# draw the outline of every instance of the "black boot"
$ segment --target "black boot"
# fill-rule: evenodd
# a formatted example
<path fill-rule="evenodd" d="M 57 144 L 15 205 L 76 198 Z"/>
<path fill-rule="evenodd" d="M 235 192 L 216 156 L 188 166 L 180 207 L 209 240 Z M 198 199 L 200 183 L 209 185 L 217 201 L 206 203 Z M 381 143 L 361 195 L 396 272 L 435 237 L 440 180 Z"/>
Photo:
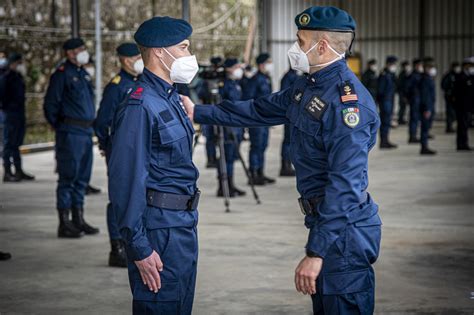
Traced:
<path fill-rule="evenodd" d="M 91 186 L 93 185 L 89 185 L 86 187 L 86 191 L 85 193 L 86 195 L 95 194 L 99 194 L 101 193 L 101 189 L 97 187 Z"/>
<path fill-rule="evenodd" d="M 224 197 L 224 194 L 221 179 L 218 179 L 218 190 L 216 194 L 217 197 Z M 232 198 L 234 197 L 233 191 L 231 190 L 230 186 L 228 187 L 229 191 L 229 197 Z"/>
<path fill-rule="evenodd" d="M 380 149 L 394 149 L 398 146 L 392 143 L 388 140 L 388 137 L 382 137 L 381 140 L 380 145 Z"/>
<path fill-rule="evenodd" d="M 291 177 L 295 176 L 295 171 L 292 166 L 291 161 L 287 160 L 282 160 L 282 163 L 280 172 L 280 176 L 285 177 Z"/>
<path fill-rule="evenodd" d="M 210 156 L 208 159 L 206 166 L 206 168 L 217 168 L 218 164 L 217 166 L 217 161 L 216 157 L 214 157 Z"/>
<path fill-rule="evenodd" d="M 59 218 L 58 237 L 61 238 L 79 238 L 83 236 L 83 235 L 82 231 L 76 228 L 69 218 L 69 209 L 58 209 Z"/>
<path fill-rule="evenodd" d="M 420 139 L 415 136 L 410 136 L 408 142 L 410 144 L 416 144 L 420 143 Z"/>
<path fill-rule="evenodd" d="M 266 184 L 264 177 L 263 177 L 256 171 L 250 171 L 250 178 L 248 182 L 248 183 L 250 186 L 252 182 L 254 186 L 262 186 Z"/>
<path fill-rule="evenodd" d="M 231 195 L 238 197 L 241 196 L 245 196 L 246 194 L 246 192 L 237 188 L 234 183 L 233 176 L 229 176 L 228 179 L 228 183 L 229 189 L 231 193 Z"/>
<path fill-rule="evenodd" d="M 83 208 L 79 208 L 73 207 L 72 210 L 72 221 L 76 228 L 82 231 L 87 235 L 99 234 L 99 229 L 95 227 L 93 227 L 86 223 L 83 216 L 83 212 L 84 212 Z"/>
<path fill-rule="evenodd" d="M 420 152 L 421 155 L 435 155 L 437 152 L 428 148 L 427 146 L 422 146 L 422 148 Z"/>
<path fill-rule="evenodd" d="M 108 265 L 111 267 L 127 267 L 127 261 L 124 243 L 123 242 L 122 240 L 111 240 L 111 250 L 109 254 L 109 258 Z"/>
<path fill-rule="evenodd" d="M 12 173 L 10 168 L 9 167 L 5 167 L 5 171 L 3 179 L 4 182 L 18 182 L 22 179 Z"/>
<path fill-rule="evenodd" d="M 260 169 L 258 172 L 258 176 L 261 178 L 263 178 L 265 184 L 272 184 L 276 182 L 276 180 L 272 178 L 270 178 L 264 175 L 263 169 Z"/>
<path fill-rule="evenodd" d="M 22 180 L 26 180 L 30 181 L 35 180 L 35 176 L 31 174 L 24 172 L 22 168 L 18 168 L 16 171 L 16 172 L 15 176 L 21 179 Z"/>
<path fill-rule="evenodd" d="M 0 261 L 3 261 L 11 259 L 11 257 L 12 257 L 10 253 L 2 252 L 0 252 Z"/>

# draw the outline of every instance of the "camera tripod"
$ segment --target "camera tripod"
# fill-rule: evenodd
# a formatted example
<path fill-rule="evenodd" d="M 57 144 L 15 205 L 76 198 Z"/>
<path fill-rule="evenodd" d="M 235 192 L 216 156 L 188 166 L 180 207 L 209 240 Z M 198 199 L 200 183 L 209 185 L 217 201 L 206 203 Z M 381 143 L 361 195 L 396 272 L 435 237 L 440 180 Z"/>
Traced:
<path fill-rule="evenodd" d="M 215 126 L 217 141 L 217 147 L 219 152 L 218 177 L 221 186 L 224 199 L 225 212 L 230 212 L 230 189 L 229 185 L 225 154 L 225 145 L 226 141 L 231 141 L 236 147 L 237 156 L 240 161 L 246 175 L 249 181 L 254 198 L 257 204 L 262 204 L 256 190 L 248 168 L 240 152 L 237 137 L 231 127 Z M 210 98 L 210 107 L 220 103 L 221 99 L 218 88 L 217 83 L 213 83 L 215 84 L 209 88 L 211 97 Z M 195 135 L 193 147 L 193 152 L 199 141 L 202 131 L 198 131 Z M 225 139 L 225 133 L 228 137 L 228 140 Z"/>

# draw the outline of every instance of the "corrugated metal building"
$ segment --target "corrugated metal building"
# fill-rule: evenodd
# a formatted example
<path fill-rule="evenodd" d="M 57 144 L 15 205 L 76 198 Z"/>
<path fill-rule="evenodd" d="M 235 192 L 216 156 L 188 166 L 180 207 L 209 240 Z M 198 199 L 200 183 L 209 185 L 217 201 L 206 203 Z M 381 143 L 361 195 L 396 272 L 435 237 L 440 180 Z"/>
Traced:
<path fill-rule="evenodd" d="M 388 54 L 398 56 L 400 60 L 410 60 L 422 56 L 431 56 L 435 58 L 438 70 L 437 81 L 438 94 L 437 111 L 440 118 L 444 113 L 444 105 L 439 82 L 442 76 L 448 69 L 452 61 L 461 61 L 466 57 L 474 55 L 474 1 L 470 0 L 319 0 L 308 1 L 302 0 L 258 0 L 260 46 L 262 51 L 267 50 L 272 54 L 275 66 L 274 86 L 279 88 L 279 80 L 287 69 L 288 65 L 286 52 L 296 39 L 295 34 L 297 30 L 294 23 L 294 17 L 309 6 L 316 5 L 330 5 L 339 7 L 349 12 L 357 22 L 356 39 L 353 52 L 360 55 L 364 69 L 367 59 L 376 58 L 381 69 Z"/>

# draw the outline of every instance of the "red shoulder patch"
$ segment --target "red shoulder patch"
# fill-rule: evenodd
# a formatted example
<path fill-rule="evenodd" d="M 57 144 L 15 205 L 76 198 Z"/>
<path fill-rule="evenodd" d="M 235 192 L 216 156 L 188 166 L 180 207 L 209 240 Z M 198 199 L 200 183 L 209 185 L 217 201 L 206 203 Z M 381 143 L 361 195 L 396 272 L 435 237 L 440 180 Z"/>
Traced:
<path fill-rule="evenodd" d="M 143 88 L 141 87 L 137 87 L 135 91 L 133 91 L 130 97 L 136 99 L 141 99 L 143 91 Z"/>
<path fill-rule="evenodd" d="M 65 68 L 64 65 L 61 65 L 60 68 L 59 66 L 57 70 L 63 72 Z"/>

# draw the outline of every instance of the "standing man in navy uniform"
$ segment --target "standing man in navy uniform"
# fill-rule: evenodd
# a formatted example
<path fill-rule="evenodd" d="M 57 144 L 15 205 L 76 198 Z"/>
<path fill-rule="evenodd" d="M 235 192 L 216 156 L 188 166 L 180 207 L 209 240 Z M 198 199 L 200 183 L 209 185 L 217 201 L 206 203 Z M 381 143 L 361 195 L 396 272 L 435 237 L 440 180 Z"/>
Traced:
<path fill-rule="evenodd" d="M 143 63 L 138 46 L 134 43 L 123 43 L 117 47 L 116 51 L 120 62 L 121 67 L 120 71 L 106 86 L 103 93 L 103 96 L 94 125 L 94 129 L 98 139 L 101 156 L 105 156 L 106 164 L 110 160 L 111 148 L 110 130 L 114 114 L 117 108 L 134 86 L 139 76 L 143 71 Z M 107 205 L 107 210 L 106 214 L 108 231 L 111 245 L 111 249 L 108 262 L 109 266 L 118 267 L 127 267 L 125 249 L 113 211 L 112 205 L 109 201 Z"/>
<path fill-rule="evenodd" d="M 295 271 L 295 284 L 298 291 L 312 296 L 314 314 L 372 314 L 374 310 L 374 272 L 372 265 L 378 257 L 381 234 L 381 221 L 378 215 L 378 207 L 366 191 L 368 184 L 368 154 L 375 144 L 380 123 L 375 103 L 367 90 L 348 67 L 344 58 L 345 52 L 351 45 L 356 24 L 347 12 L 334 7 L 320 7 L 314 6 L 296 16 L 298 40 L 288 52 L 292 67 L 310 75 L 296 81 L 291 88 L 253 100 L 236 103 L 226 101 L 216 106 L 194 105 L 190 99 L 183 98 L 188 114 L 198 122 L 242 126 L 276 125 L 290 122 L 292 130 L 291 158 L 296 170 L 297 188 L 302 197 L 299 202 L 305 215 L 305 224 L 310 230 L 305 255 Z"/>
<path fill-rule="evenodd" d="M 144 72 L 129 95 L 116 112 L 112 128 L 112 152 L 109 162 L 109 193 L 121 234 L 126 244 L 130 285 L 133 296 L 133 314 L 191 314 L 193 302 L 197 268 L 198 249 L 197 232 L 199 191 L 196 186 L 198 171 L 192 160 L 192 152 L 194 128 L 184 109 L 174 83 L 189 84 L 199 69 L 196 57 L 190 54 L 188 37 L 192 34 L 192 27 L 186 21 L 167 17 L 154 17 L 141 24 L 134 36 L 140 50 L 145 66 Z"/>
<path fill-rule="evenodd" d="M 446 126 L 445 133 L 454 133 L 453 124 L 456 120 L 456 115 L 454 107 L 455 103 L 455 97 L 454 97 L 456 81 L 458 79 L 461 72 L 461 65 L 457 62 L 453 62 L 449 71 L 443 77 L 441 81 L 441 87 L 444 92 L 445 106 Z"/>
<path fill-rule="evenodd" d="M 377 99 L 377 94 L 378 76 L 377 72 L 378 70 L 377 63 L 376 59 L 372 59 L 368 61 L 367 65 L 367 69 L 362 75 L 361 81 L 368 90 L 374 99 L 374 100 Z"/>
<path fill-rule="evenodd" d="M 436 92 L 434 78 L 437 73 L 436 69 L 434 65 L 434 60 L 431 58 L 426 58 L 424 62 L 424 72 L 421 79 L 420 84 L 420 100 L 421 134 L 420 140 L 421 144 L 421 148 L 420 155 L 432 155 L 436 154 L 436 151 L 432 150 L 428 147 L 429 132 L 431 128 L 433 119 L 435 114 Z"/>
<path fill-rule="evenodd" d="M 389 141 L 389 135 L 391 124 L 396 86 L 396 79 L 395 75 L 397 68 L 396 64 L 398 59 L 394 56 L 388 56 L 386 59 L 386 66 L 378 78 L 377 91 L 377 98 L 379 109 L 381 122 L 380 135 L 380 149 L 393 149 L 398 147 Z"/>
<path fill-rule="evenodd" d="M 291 131 L 290 124 L 284 124 L 284 135 L 282 143 L 281 152 L 281 163 L 280 176 L 291 177 L 295 176 L 295 172 L 291 163 L 290 155 L 291 139 Z M 297 79 L 301 76 L 298 72 L 290 67 L 290 68 L 285 74 L 281 80 L 281 90 L 287 89 L 292 86 Z"/>
<path fill-rule="evenodd" d="M 458 151 L 472 151 L 471 147 L 469 146 L 468 131 L 471 120 L 472 113 L 474 113 L 474 57 L 470 57 L 465 59 L 462 64 L 462 71 L 455 85 L 455 107 L 457 123 L 457 133 L 456 142 Z"/>
<path fill-rule="evenodd" d="M 34 176 L 23 171 L 21 157 L 19 147 L 23 144 L 26 128 L 25 103 L 26 102 L 25 93 L 25 86 L 24 77 L 26 74 L 26 68 L 23 62 L 23 55 L 16 53 L 12 53 L 8 59 L 8 68 L 9 68 L 2 79 L 5 85 L 2 103 L 5 117 L 4 142 L 3 154 L 4 172 L 3 182 L 17 182 L 23 180 L 35 180 Z M 15 173 L 12 172 L 11 167 L 12 161 L 15 168 Z"/>
<path fill-rule="evenodd" d="M 229 191 L 230 197 L 244 196 L 246 192 L 236 187 L 234 180 L 234 164 L 238 157 L 239 146 L 243 136 L 243 128 L 234 128 L 228 127 L 224 129 L 224 135 L 225 143 L 224 147 L 225 151 L 225 157 Z M 243 70 L 241 65 L 236 58 L 227 58 L 223 64 L 226 74 L 226 78 L 223 83 L 223 86 L 219 88 L 219 92 L 223 100 L 228 100 L 233 102 L 242 100 L 242 89 L 239 83 L 243 76 Z M 217 193 L 218 198 L 224 196 L 221 181 L 219 176 L 219 187 Z"/>
<path fill-rule="evenodd" d="M 57 165 L 57 171 L 59 176 L 57 190 L 57 207 L 59 219 L 58 237 L 77 238 L 85 234 L 99 234 L 99 229 L 91 226 L 84 221 L 84 195 L 91 175 L 93 154 L 92 150 L 93 146 L 92 139 L 93 130 L 92 126 L 95 116 L 94 94 L 90 76 L 82 67 L 89 62 L 89 54 L 86 49 L 84 41 L 79 38 L 73 38 L 66 41 L 63 46 L 66 57 L 66 61 L 58 67 L 51 77 L 44 101 L 44 111 L 47 121 L 56 130 L 56 142 L 55 146 Z M 72 210 L 72 223 L 69 215 Z"/>
<path fill-rule="evenodd" d="M 250 147 L 249 156 L 249 171 L 254 185 L 263 185 L 275 183 L 275 179 L 267 177 L 264 172 L 265 160 L 265 152 L 267 148 L 269 140 L 269 127 L 265 126 L 249 128 Z M 255 99 L 272 94 L 272 87 L 270 75 L 272 71 L 273 67 L 272 61 L 268 53 L 261 53 L 256 59 L 258 70 L 249 83 L 251 91 L 250 94 L 253 99 Z"/>
<path fill-rule="evenodd" d="M 407 86 L 408 78 L 411 73 L 411 66 L 408 61 L 403 61 L 401 64 L 401 70 L 398 76 L 397 81 L 397 90 L 399 97 L 398 125 L 406 125 L 407 122 L 405 118 L 406 109 L 409 103 L 407 96 Z"/>
<path fill-rule="evenodd" d="M 409 117 L 409 137 L 408 144 L 420 143 L 420 139 L 417 137 L 418 130 L 418 126 L 420 122 L 420 103 L 421 93 L 420 84 L 422 75 L 424 71 L 422 59 L 413 59 L 413 71 L 408 78 L 407 86 L 407 90 L 410 108 Z"/>

